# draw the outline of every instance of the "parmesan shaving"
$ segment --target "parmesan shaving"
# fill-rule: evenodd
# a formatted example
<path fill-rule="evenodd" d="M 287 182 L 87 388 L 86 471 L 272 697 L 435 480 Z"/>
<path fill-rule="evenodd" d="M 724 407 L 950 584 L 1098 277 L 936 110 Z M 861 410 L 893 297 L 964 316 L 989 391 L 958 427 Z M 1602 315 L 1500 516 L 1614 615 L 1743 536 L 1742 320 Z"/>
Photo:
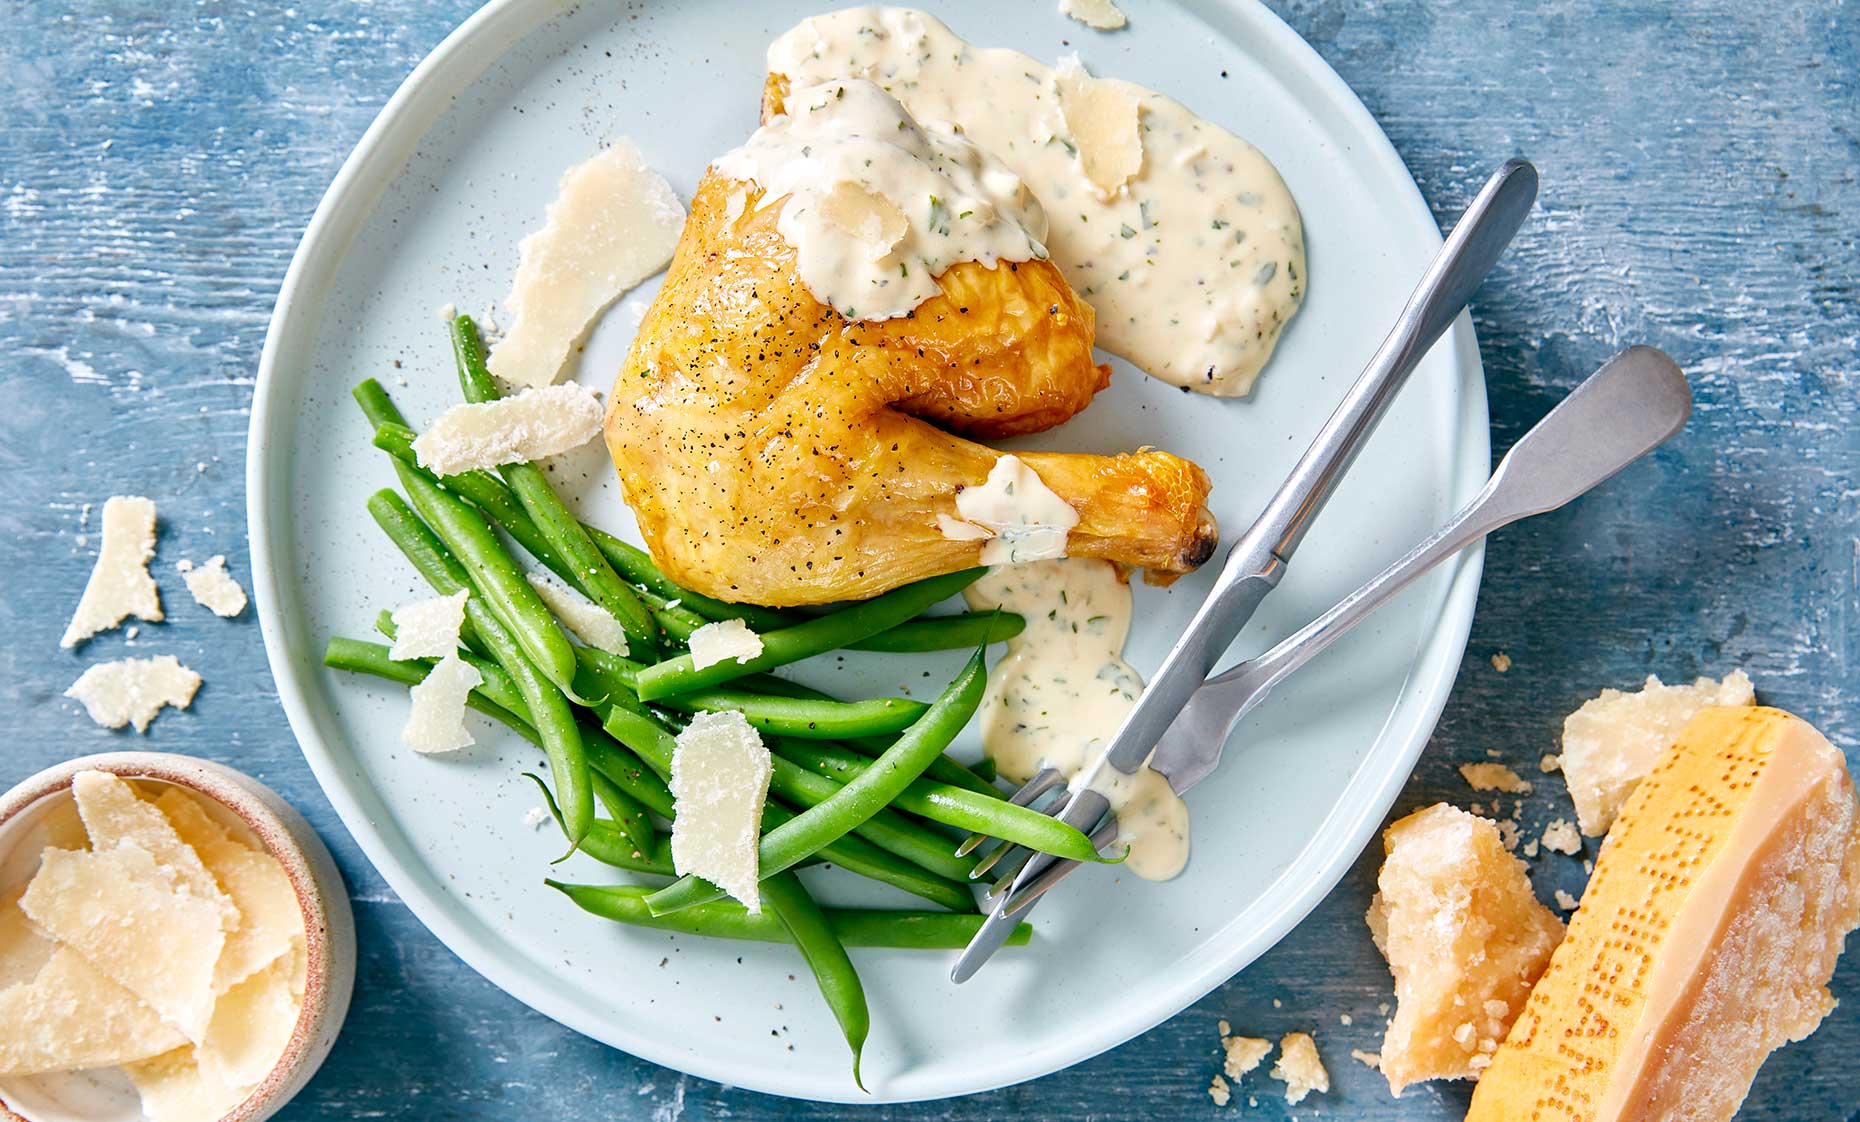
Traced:
<path fill-rule="evenodd" d="M 200 805 L 197 799 L 180 788 L 171 786 L 157 800 L 155 806 L 166 815 L 181 839 L 194 850 L 237 909 L 240 921 L 237 930 L 230 934 L 215 971 L 215 991 L 221 994 L 258 972 L 289 956 L 294 941 L 303 938 L 304 922 L 297 895 L 281 864 L 271 854 L 238 841 Z"/>
<path fill-rule="evenodd" d="M 1062 59 L 1053 74 L 1057 104 L 1080 170 L 1101 199 L 1109 200 L 1141 170 L 1143 154 L 1139 127 L 1140 103 L 1124 84 L 1096 81 L 1085 70 L 1075 54 Z"/>
<path fill-rule="evenodd" d="M 512 397 L 456 406 L 440 416 L 429 429 L 414 440 L 413 447 L 420 465 L 442 476 L 477 469 L 487 469 L 505 464 L 532 461 L 565 452 L 589 441 L 600 432 L 603 408 L 592 390 L 576 382 L 526 390 Z"/>
<path fill-rule="evenodd" d="M 93 849 L 101 852 L 128 843 L 141 848 L 161 867 L 178 888 L 216 908 L 222 930 L 232 931 L 240 925 L 240 913 L 192 845 L 181 837 L 170 820 L 158 807 L 141 799 L 131 785 L 114 774 L 92 770 L 79 773 L 72 782 L 73 795 Z"/>
<path fill-rule="evenodd" d="M 822 217 L 864 245 L 871 260 L 877 260 L 887 256 L 909 231 L 909 220 L 890 200 L 854 181 L 841 180 L 827 193 L 820 204 Z"/>
<path fill-rule="evenodd" d="M 483 680 L 480 671 L 453 653 L 441 659 L 425 678 L 410 688 L 410 714 L 403 732 L 403 742 L 418 753 L 431 754 L 450 752 L 472 745 L 476 742 L 463 723 L 468 696 Z"/>
<path fill-rule="evenodd" d="M 124 1065 L 124 1070 L 140 1096 L 144 1122 L 199 1122 L 223 1117 L 249 1095 L 251 1088 L 232 1088 L 199 1063 L 193 1047 L 183 1047 L 142 1062 Z"/>
<path fill-rule="evenodd" d="M 223 994 L 216 1004 L 205 1040 L 195 1049 L 198 1065 L 228 1087 L 250 1086 L 262 1081 L 284 1052 L 300 1014 L 300 1004 L 291 992 L 291 960 L 282 956 L 261 971 L 254 974 Z"/>
<path fill-rule="evenodd" d="M 146 659 L 126 659 L 92 665 L 65 692 L 65 696 L 80 701 L 93 721 L 102 726 L 113 729 L 133 725 L 138 733 L 143 732 L 164 706 L 186 709 L 201 683 L 201 677 L 169 654 Z"/>
<path fill-rule="evenodd" d="M 999 455 L 982 485 L 962 488 L 954 498 L 958 513 L 967 524 L 984 528 L 994 535 L 982 548 L 980 560 L 983 565 L 1014 564 L 1065 557 L 1068 531 L 1079 522 L 1078 513 L 1059 495 L 1046 486 L 1037 473 L 1016 455 Z M 938 518 L 945 537 L 973 540 L 955 519 Z"/>
<path fill-rule="evenodd" d="M 589 646 L 614 655 L 625 656 L 629 654 L 629 645 L 624 628 L 614 616 L 601 606 L 565 584 L 546 575 L 533 572 L 526 574 L 529 582 L 546 605 L 576 637 Z"/>
<path fill-rule="evenodd" d="M 186 1043 L 185 1037 L 131 992 L 97 971 L 77 951 L 58 947 L 30 980 L 0 991 L 0 1077 L 86 1069 L 145 1059 Z"/>
<path fill-rule="evenodd" d="M 111 496 L 103 506 L 100 552 L 74 614 L 59 644 L 67 649 L 98 633 L 115 627 L 132 615 L 144 620 L 159 621 L 164 618 L 157 587 L 146 567 L 154 554 L 156 534 L 156 510 L 152 501 L 142 497 Z"/>
<path fill-rule="evenodd" d="M 695 669 L 700 669 L 732 659 L 743 665 L 763 654 L 762 639 L 740 619 L 731 619 L 707 624 L 695 630 L 688 639 L 688 646 Z"/>
<path fill-rule="evenodd" d="M 455 594 L 418 601 L 393 610 L 391 618 L 395 628 L 395 635 L 389 653 L 391 659 L 443 658 L 456 653 L 465 616 L 465 607 L 470 591 L 462 589 Z"/>
<path fill-rule="evenodd" d="M 227 572 L 225 556 L 216 554 L 199 567 L 187 560 L 180 561 L 176 567 L 181 573 L 192 598 L 198 603 L 222 618 L 234 618 L 244 610 L 248 602 L 247 595 L 241 585 Z"/>
<path fill-rule="evenodd" d="M 678 874 L 702 876 L 744 904 L 751 913 L 760 913 L 758 849 L 761 817 L 772 768 L 770 752 L 739 710 L 699 713 L 676 739 L 669 784 L 675 800 L 671 845 L 674 866 Z"/>
<path fill-rule="evenodd" d="M 40 868 L 19 902 L 23 911 L 44 932 L 83 956 L 94 968 L 140 998 L 193 1042 L 203 1038 L 214 1006 L 213 976 L 224 942 L 217 907 L 176 888 L 166 870 L 142 847 L 127 839 L 104 851 L 80 852 L 52 849 L 42 852 Z"/>
<path fill-rule="evenodd" d="M 1120 29 L 1126 26 L 1127 20 L 1125 15 L 1112 0 L 1060 0 L 1059 9 L 1062 14 L 1096 30 L 1107 31 Z"/>
<path fill-rule="evenodd" d="M 622 138 L 610 148 L 562 175 L 556 200 L 548 206 L 544 227 L 522 239 L 512 291 L 504 303 L 513 316 L 508 334 L 491 348 L 488 362 L 491 373 L 518 385 L 540 387 L 554 382 L 571 353 L 603 310 L 670 260 L 686 214 L 670 183 L 648 167 L 636 145 Z"/>

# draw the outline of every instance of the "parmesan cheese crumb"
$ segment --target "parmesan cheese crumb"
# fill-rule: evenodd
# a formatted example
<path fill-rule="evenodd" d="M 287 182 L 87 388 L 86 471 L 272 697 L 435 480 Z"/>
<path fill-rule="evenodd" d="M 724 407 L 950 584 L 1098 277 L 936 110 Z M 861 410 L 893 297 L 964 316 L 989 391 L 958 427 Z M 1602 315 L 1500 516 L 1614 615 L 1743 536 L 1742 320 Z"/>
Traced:
<path fill-rule="evenodd" d="M 403 743 L 418 753 L 433 754 L 454 751 L 474 744 L 475 740 L 464 724 L 467 700 L 472 690 L 483 683 L 482 673 L 452 652 L 439 660 L 423 681 L 411 686 L 409 718 L 402 734 Z"/>
<path fill-rule="evenodd" d="M 66 696 L 81 702 L 92 720 L 103 727 L 115 729 L 131 724 L 139 733 L 144 732 L 163 707 L 170 706 L 181 709 L 188 707 L 201 682 L 200 676 L 180 663 L 173 655 L 164 655 L 146 659 L 124 659 L 90 666 L 65 692 Z"/>
<path fill-rule="evenodd" d="M 1575 855 L 1581 852 L 1582 848 L 1581 834 L 1575 825 L 1561 818 L 1554 820 L 1546 826 L 1542 836 L 1542 845 L 1544 849 L 1569 855 Z"/>
<path fill-rule="evenodd" d="M 564 583 L 544 574 L 532 572 L 527 574 L 528 580 L 545 604 L 577 638 L 590 647 L 619 656 L 629 655 L 629 646 L 625 630 L 616 618 L 604 608 Z"/>
<path fill-rule="evenodd" d="M 455 406 L 443 414 L 412 443 L 420 466 L 444 476 L 513 463 L 534 461 L 568 451 L 594 438 L 600 431 L 603 409 L 597 397 L 588 387 L 573 382 L 526 390 L 512 397 Z"/>
<path fill-rule="evenodd" d="M 685 210 L 668 181 L 648 167 L 638 147 L 625 139 L 564 173 L 541 228 L 525 237 L 519 245 L 519 264 L 505 306 L 512 316 L 507 335 L 492 347 L 487 361 L 492 374 L 518 385 L 537 387 L 551 384 L 600 313 L 643 280 L 659 271 L 670 259 L 685 221 Z"/>
<path fill-rule="evenodd" d="M 1310 1092 L 1328 1093 L 1330 1086 L 1328 1072 L 1324 1067 L 1312 1036 L 1305 1033 L 1289 1033 L 1282 1037 L 1280 1044 L 1280 1056 L 1269 1073 L 1271 1077 L 1286 1083 L 1285 1097 L 1288 1104 L 1295 1105 L 1304 1100 Z"/>
<path fill-rule="evenodd" d="M 740 664 L 745 664 L 763 654 L 762 639 L 742 619 L 729 619 L 707 624 L 696 629 L 689 638 L 688 646 L 695 669 L 702 669 L 733 658 Z"/>
<path fill-rule="evenodd" d="M 1547 775 L 1560 771 L 1562 766 L 1561 756 L 1553 754 L 1545 754 L 1540 761 L 1540 770 Z"/>
<path fill-rule="evenodd" d="M 1381 1058 L 1379 1053 L 1355 1049 L 1351 1049 L 1349 1055 L 1355 1060 L 1373 1070 L 1380 1070 Z"/>
<path fill-rule="evenodd" d="M 1268 1039 L 1223 1034 L 1221 1042 L 1224 1052 L 1223 1070 L 1228 1077 L 1238 1080 L 1245 1074 L 1257 1068 L 1271 1050 L 1272 1044 Z"/>
<path fill-rule="evenodd" d="M 705 878 L 744 904 L 752 914 L 760 912 L 758 848 L 759 828 L 772 766 L 770 752 L 739 710 L 699 713 L 676 738 L 669 785 L 675 801 L 671 845 L 674 867 L 679 874 Z"/>
<path fill-rule="evenodd" d="M 77 607 L 59 645 L 68 649 L 97 633 L 116 627 L 131 614 L 146 621 L 161 621 L 164 617 L 156 584 L 146 568 L 154 553 L 156 534 L 156 510 L 152 501 L 142 497 L 113 496 L 104 503 L 102 517 L 101 543 L 97 559 Z"/>
<path fill-rule="evenodd" d="M 469 591 L 462 589 L 455 594 L 417 601 L 393 610 L 390 616 L 396 630 L 389 654 L 390 659 L 445 658 L 455 653 L 458 647 Z"/>
<path fill-rule="evenodd" d="M 1476 791 L 1495 791 L 1518 794 L 1529 794 L 1532 790 L 1532 784 L 1518 775 L 1506 765 L 1494 763 L 1469 763 L 1459 765 L 1458 770 L 1467 783 Z"/>
<path fill-rule="evenodd" d="M 191 596 L 197 603 L 223 618 L 236 618 L 245 608 L 248 602 L 247 594 L 239 583 L 226 570 L 226 558 L 222 555 L 213 555 L 203 565 L 194 566 L 191 561 L 183 560 L 175 566 L 182 574 Z"/>
<path fill-rule="evenodd" d="M 1561 910 L 1570 911 L 1577 908 L 1579 901 L 1565 890 L 1559 889 L 1554 892 L 1555 905 Z"/>
<path fill-rule="evenodd" d="M 1227 1106 L 1232 1098 L 1229 1086 L 1225 1078 L 1217 1072 L 1212 1078 L 1208 1092 L 1215 1106 Z"/>
<path fill-rule="evenodd" d="M 1125 15 L 1112 0 L 1060 0 L 1059 9 L 1062 14 L 1095 30 L 1108 31 L 1120 29 L 1126 26 L 1127 20 Z"/>
<path fill-rule="evenodd" d="M 525 825 L 533 830 L 539 830 L 552 820 L 552 816 L 547 809 L 541 806 L 532 806 L 525 812 L 523 820 Z"/>
<path fill-rule="evenodd" d="M 1493 654 L 1490 661 L 1495 671 L 1501 674 L 1507 673 L 1513 662 L 1506 652 L 1500 651 Z"/>

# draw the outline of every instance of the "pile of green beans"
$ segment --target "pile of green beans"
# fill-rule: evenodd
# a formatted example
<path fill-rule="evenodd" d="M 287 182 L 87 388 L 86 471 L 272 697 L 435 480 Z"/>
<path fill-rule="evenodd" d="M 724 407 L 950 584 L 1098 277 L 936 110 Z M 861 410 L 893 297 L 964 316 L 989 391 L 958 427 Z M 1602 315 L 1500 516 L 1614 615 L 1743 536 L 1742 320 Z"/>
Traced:
<path fill-rule="evenodd" d="M 414 430 L 379 383 L 369 378 L 353 390 L 377 448 L 386 453 L 400 488 L 377 491 L 365 504 L 376 524 L 438 594 L 468 593 L 458 655 L 481 674 L 467 704 L 543 749 L 548 779 L 530 774 L 574 853 L 657 883 L 616 886 L 545 882 L 594 915 L 630 926 L 793 945 L 807 963 L 852 1052 L 854 1080 L 870 1023 L 865 993 L 846 947 L 961 948 L 982 924 L 968 882 L 976 860 L 955 855 L 955 831 L 981 831 L 1064 857 L 1097 860 L 1083 834 L 1046 816 L 1011 805 L 985 772 L 944 754 L 980 704 L 985 684 L 983 648 L 1021 632 L 1025 620 L 1008 613 L 921 614 L 978 578 L 980 569 L 942 575 L 835 609 L 802 611 L 730 603 L 685 590 L 665 575 L 647 553 L 573 516 L 538 465 L 523 462 L 439 476 L 418 462 Z M 764 910 L 753 914 L 705 880 L 677 873 L 669 834 L 677 809 L 669 784 L 678 731 L 696 712 L 737 711 L 771 741 L 773 765 L 758 849 Z M 933 703 L 897 697 L 840 700 L 767 671 L 840 649 L 899 653 L 966 648 L 975 654 Z M 628 637 L 628 655 L 614 655 L 575 643 L 529 582 L 519 558 L 524 553 L 614 617 Z M 822 909 L 795 872 L 828 863 L 928 901 L 942 911 Z M 327 642 L 325 666 L 413 686 L 424 680 L 436 659 L 394 660 L 385 644 L 337 636 Z M 761 656 L 697 667 L 685 647 L 695 630 L 723 620 L 741 620 L 761 636 Z M 500 397 L 473 321 L 460 315 L 449 329 L 460 387 L 469 403 Z M 384 610 L 375 626 L 391 640 L 396 628 Z M 1025 944 L 1030 932 L 1023 924 L 1009 943 Z"/>

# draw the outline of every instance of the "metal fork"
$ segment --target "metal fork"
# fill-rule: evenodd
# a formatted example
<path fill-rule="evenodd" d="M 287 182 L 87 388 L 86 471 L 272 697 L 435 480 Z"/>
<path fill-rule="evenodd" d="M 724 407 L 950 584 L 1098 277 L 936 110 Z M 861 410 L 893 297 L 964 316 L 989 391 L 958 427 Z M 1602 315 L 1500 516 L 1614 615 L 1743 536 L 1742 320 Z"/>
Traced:
<path fill-rule="evenodd" d="M 1458 314 L 1509 244 L 1535 200 L 1538 176 L 1532 164 L 1516 158 L 1502 166 L 1479 191 L 1410 297 L 1396 325 L 1258 519 L 1232 549 L 1212 590 L 1125 720 L 1098 763 L 1131 774 L 1144 765 L 1158 739 L 1189 700 L 1260 603 L 1281 580 L 1288 560 L 1396 391 Z M 1054 862 L 1043 854 L 1012 860 L 989 896 L 990 916 L 951 969 L 953 982 L 967 981 L 1006 939 L 1015 924 L 1002 910 L 1011 889 L 1020 889 Z M 1085 831 L 1096 831 L 1109 808 L 1105 798 L 1082 786 L 1074 791 L 1057 817 Z M 1010 850 L 1003 845 L 988 857 L 987 866 L 997 865 Z M 1029 786 L 1052 783 L 1051 777 L 1036 776 Z"/>
<path fill-rule="evenodd" d="M 1148 762 L 1180 795 L 1215 770 L 1234 727 L 1279 683 L 1427 571 L 1496 530 L 1520 519 L 1559 508 L 1601 483 L 1677 433 L 1690 415 L 1691 399 L 1686 377 L 1669 357 L 1652 347 L 1636 346 L 1621 353 L 1602 366 L 1513 445 L 1480 493 L 1434 534 L 1318 618 L 1262 654 L 1204 682 L 1162 736 Z M 1070 861 L 1054 864 L 1020 888 L 1000 908 L 1002 916 L 1014 918 L 1079 865 Z M 1115 838 L 1114 819 L 1101 847 Z"/>

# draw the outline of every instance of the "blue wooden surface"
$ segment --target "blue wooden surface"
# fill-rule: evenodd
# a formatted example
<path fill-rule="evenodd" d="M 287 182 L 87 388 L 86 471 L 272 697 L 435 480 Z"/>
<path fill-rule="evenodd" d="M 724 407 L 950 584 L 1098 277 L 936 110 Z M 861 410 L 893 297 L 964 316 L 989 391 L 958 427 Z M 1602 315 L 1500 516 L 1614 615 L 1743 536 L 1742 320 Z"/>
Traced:
<path fill-rule="evenodd" d="M 1467 1089 L 1429 1086 L 1396 1101 L 1347 1051 L 1376 1048 L 1390 983 L 1360 920 L 1374 876 L 1369 858 L 1276 950 L 1183 1015 L 1105 1056 L 1036 1083 L 970 1099 L 873 1111 L 792 1103 L 680 1077 L 578 1037 L 520 1006 L 471 973 L 416 923 L 361 857 L 313 783 L 280 713 L 252 618 L 223 623 L 187 601 L 171 563 L 223 551 L 245 573 L 242 462 L 254 371 L 273 297 L 301 229 L 340 161 L 406 72 L 471 9 L 463 0 L 238 5 L 5 0 L 0 25 L 0 456 L 9 484 L 0 495 L 1 786 L 77 753 L 140 746 L 225 759 L 278 788 L 318 825 L 350 879 L 362 954 L 353 1012 L 331 1061 L 284 1119 L 687 1118 L 1206 1118 L 1236 1112 L 1268 1118 L 1456 1119 Z M 1475 307 L 1500 451 L 1585 371 L 1626 343 L 1649 342 L 1671 351 L 1693 375 L 1699 410 L 1681 439 L 1576 508 L 1511 529 L 1494 542 L 1465 666 L 1439 732 L 1396 813 L 1442 798 L 1473 801 L 1452 767 L 1495 750 L 1518 765 L 1553 750 L 1560 717 L 1599 686 L 1747 667 L 1765 700 L 1813 718 L 1855 757 L 1860 615 L 1858 392 L 1860 5 L 1834 2 L 1511 0 L 1278 0 L 1274 6 L 1361 93 L 1445 219 L 1501 156 L 1529 154 L 1546 176 L 1540 213 Z M 164 516 L 159 565 L 171 622 L 101 637 L 75 657 L 56 644 L 92 560 L 84 507 L 116 492 L 151 495 Z M 1833 984 L 1844 1004 L 1814 1037 L 1769 1061 L 1742 1117 L 1810 1122 L 1860 1118 L 1860 964 L 1848 963 Z M 173 652 L 207 679 L 191 713 L 160 718 L 145 739 L 93 729 L 60 694 L 87 660 Z M 1217 1065 L 1216 1018 L 1261 1035 L 1314 1027 L 1336 1089 L 1287 1111 L 1274 1084 L 1255 1072 L 1224 1111 L 1204 1094 Z M 1580 888 L 1580 861 L 1550 854 L 1533 863 L 1540 891 Z M 1560 783 L 1549 781 L 1526 804 L 1527 828 L 1571 813 Z"/>

